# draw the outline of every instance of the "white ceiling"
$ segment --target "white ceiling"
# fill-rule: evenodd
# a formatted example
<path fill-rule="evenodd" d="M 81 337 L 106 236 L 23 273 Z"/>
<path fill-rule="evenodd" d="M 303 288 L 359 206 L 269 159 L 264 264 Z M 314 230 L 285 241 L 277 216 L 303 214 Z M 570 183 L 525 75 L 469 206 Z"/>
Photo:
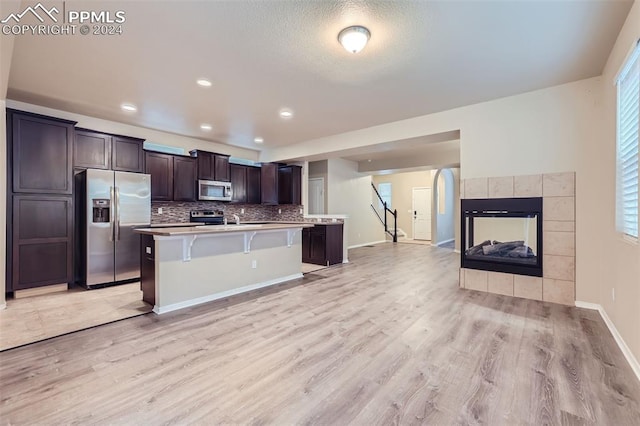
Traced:
<path fill-rule="evenodd" d="M 633 1 L 326 1 L 178 1 L 82 2 L 66 0 L 65 9 L 126 11 L 122 36 L 16 36 L 11 67 L 8 98 L 102 118 L 255 149 L 254 136 L 264 137 L 266 146 L 279 146 L 346 132 L 599 75 Z M 353 24 L 365 25 L 371 32 L 371 42 L 359 55 L 348 54 L 336 41 L 339 30 Z M 124 114 L 119 107 L 122 102 L 132 102 L 140 108 L 136 114 Z M 199 76 L 211 79 L 214 86 L 205 90 L 194 83 Z M 296 116 L 286 121 L 278 117 L 279 108 L 291 108 Z M 208 133 L 199 130 L 200 123 L 211 123 L 215 129 Z"/>

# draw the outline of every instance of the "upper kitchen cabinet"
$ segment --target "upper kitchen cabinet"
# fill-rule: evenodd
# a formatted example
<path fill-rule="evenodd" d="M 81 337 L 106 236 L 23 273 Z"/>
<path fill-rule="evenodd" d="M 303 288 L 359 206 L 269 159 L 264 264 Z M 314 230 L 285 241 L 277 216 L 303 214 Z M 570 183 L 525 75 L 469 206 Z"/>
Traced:
<path fill-rule="evenodd" d="M 302 204 L 301 199 L 302 173 L 302 168 L 299 166 L 290 165 L 280 167 L 278 171 L 278 198 L 279 204 L 289 204 L 298 205 Z"/>
<path fill-rule="evenodd" d="M 197 164 L 196 159 L 189 157 L 149 151 L 145 151 L 145 172 L 151 175 L 151 197 L 152 201 L 195 201 L 197 198 L 197 187 L 196 183 L 197 169 Z"/>
<path fill-rule="evenodd" d="M 247 167 L 243 165 L 231 164 L 230 167 L 230 179 L 232 191 L 232 196 L 231 203 L 247 203 Z"/>
<path fill-rule="evenodd" d="M 197 157 L 197 178 L 203 180 L 230 182 L 229 156 L 200 150 L 189 151 L 192 157 Z"/>
<path fill-rule="evenodd" d="M 80 168 L 111 169 L 111 136 L 109 135 L 81 129 L 76 129 L 75 133 L 74 154 L 74 167 Z"/>
<path fill-rule="evenodd" d="M 246 184 L 246 188 L 247 204 L 261 204 L 261 170 L 259 167 L 247 166 L 246 169 L 247 177 Z"/>
<path fill-rule="evenodd" d="M 273 205 L 277 205 L 279 200 L 278 193 L 278 178 L 279 176 L 277 163 L 263 163 L 261 169 L 261 200 L 262 204 Z"/>
<path fill-rule="evenodd" d="M 155 152 L 145 151 L 145 173 L 151 174 L 151 197 L 152 201 L 171 201 L 173 198 L 173 155 Z"/>
<path fill-rule="evenodd" d="M 230 164 L 230 173 L 232 192 L 232 202 L 250 204 L 260 204 L 261 200 L 261 169 L 257 167 L 234 164 Z"/>
<path fill-rule="evenodd" d="M 77 168 L 91 168 L 142 173 L 144 170 L 143 140 L 139 139 L 119 136 L 114 136 L 84 129 L 76 129 L 75 135 L 74 154 L 74 166 Z"/>
<path fill-rule="evenodd" d="M 195 201 L 197 197 L 196 189 L 197 187 L 196 183 L 197 169 L 196 159 L 190 157 L 178 156 L 173 156 L 173 201 Z"/>
<path fill-rule="evenodd" d="M 71 194 L 73 183 L 72 169 L 74 128 L 75 122 L 56 119 L 35 114 L 21 112 L 7 109 L 7 115 L 11 142 L 12 190 L 17 193 L 45 193 Z"/>
<path fill-rule="evenodd" d="M 139 139 L 119 136 L 112 136 L 112 150 L 111 161 L 112 169 L 116 171 L 125 171 L 138 173 L 142 173 L 144 170 L 144 163 L 143 140 Z"/>

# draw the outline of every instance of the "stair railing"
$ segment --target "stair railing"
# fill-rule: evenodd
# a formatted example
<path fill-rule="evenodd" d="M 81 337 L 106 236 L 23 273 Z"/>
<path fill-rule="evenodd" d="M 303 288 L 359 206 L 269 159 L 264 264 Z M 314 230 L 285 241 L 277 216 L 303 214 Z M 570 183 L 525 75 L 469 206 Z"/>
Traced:
<path fill-rule="evenodd" d="M 391 236 L 394 243 L 397 242 L 397 209 L 392 210 L 388 208 L 387 204 L 382 198 L 377 190 L 375 186 L 372 181 L 371 186 L 378 201 L 383 206 L 383 210 L 379 211 L 374 205 L 375 201 L 370 205 L 378 218 L 383 225 L 385 233 Z M 393 218 L 393 232 L 389 229 L 388 222 L 388 215 L 391 215 Z"/>

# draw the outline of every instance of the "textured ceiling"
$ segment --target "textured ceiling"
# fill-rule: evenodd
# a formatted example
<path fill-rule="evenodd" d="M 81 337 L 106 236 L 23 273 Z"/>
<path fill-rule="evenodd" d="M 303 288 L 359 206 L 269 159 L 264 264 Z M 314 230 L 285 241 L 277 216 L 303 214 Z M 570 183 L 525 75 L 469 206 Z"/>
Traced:
<path fill-rule="evenodd" d="M 121 36 L 16 36 L 9 83 L 9 98 L 112 120 L 255 149 L 254 136 L 264 137 L 266 146 L 285 145 L 444 110 L 599 75 L 632 3 L 628 1 L 183 1 L 82 2 L 66 0 L 65 8 L 124 10 L 127 18 Z M 372 33 L 369 45 L 358 56 L 347 53 L 335 40 L 340 29 L 355 24 L 367 26 Z M 139 106 L 137 114 L 124 114 L 119 107 L 122 102 L 131 102 Z M 290 107 L 296 116 L 286 121 L 278 118 L 278 109 Z M 205 90 L 194 83 L 198 77 L 210 78 L 214 86 Z M 200 123 L 211 123 L 215 129 L 208 133 L 199 130 Z"/>

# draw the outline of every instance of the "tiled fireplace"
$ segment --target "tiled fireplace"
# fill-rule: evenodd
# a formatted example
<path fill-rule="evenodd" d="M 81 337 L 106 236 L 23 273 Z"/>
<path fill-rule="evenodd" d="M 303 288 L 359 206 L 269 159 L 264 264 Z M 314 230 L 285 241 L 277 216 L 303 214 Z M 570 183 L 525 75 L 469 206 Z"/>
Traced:
<path fill-rule="evenodd" d="M 461 181 L 461 195 L 463 207 L 463 231 L 469 238 L 469 224 L 464 219 L 465 206 L 472 215 L 472 237 L 463 248 L 461 256 L 468 255 L 461 263 L 460 286 L 469 289 L 571 305 L 575 302 L 575 172 L 551 174 L 468 179 Z M 542 214 L 533 215 L 534 207 L 527 207 L 527 200 L 537 200 L 542 203 Z M 539 266 L 538 272 L 534 272 L 533 264 Z M 498 251 L 501 258 L 494 257 Z M 484 253 L 494 256 L 488 258 Z M 525 264 L 524 269 L 517 267 Z"/>

